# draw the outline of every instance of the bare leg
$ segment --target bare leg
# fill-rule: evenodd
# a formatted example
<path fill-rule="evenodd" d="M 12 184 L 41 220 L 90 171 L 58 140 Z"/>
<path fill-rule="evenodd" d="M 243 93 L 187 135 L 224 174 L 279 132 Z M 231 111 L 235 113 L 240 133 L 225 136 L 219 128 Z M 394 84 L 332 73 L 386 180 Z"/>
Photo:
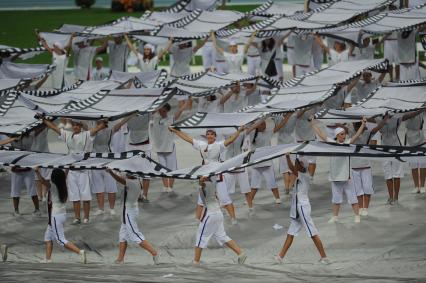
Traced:
<path fill-rule="evenodd" d="M 231 240 L 224 244 L 228 247 L 238 255 L 240 255 L 242 253 L 241 249 L 236 243 L 234 240 Z"/>
<path fill-rule="evenodd" d="M 35 210 L 39 210 L 39 200 L 37 195 L 33 196 L 32 195 L 32 199 L 34 206 Z"/>
<path fill-rule="evenodd" d="M 170 178 L 168 179 L 169 181 L 169 187 L 172 188 L 174 184 L 174 178 Z"/>
<path fill-rule="evenodd" d="M 360 195 L 362 196 L 357 196 L 359 207 L 360 208 L 364 208 L 364 195 Z"/>
<path fill-rule="evenodd" d="M 194 261 L 195 263 L 199 263 L 200 261 L 201 256 L 202 252 L 202 248 L 196 247 L 195 246 L 194 257 Z"/>
<path fill-rule="evenodd" d="M 147 240 L 145 240 L 143 241 L 138 245 L 147 251 L 153 256 L 156 256 L 157 254 L 157 252 Z"/>
<path fill-rule="evenodd" d="M 285 193 L 288 194 L 289 194 L 290 188 L 291 177 L 290 173 L 284 173 L 283 175 L 284 185 Z"/>
<path fill-rule="evenodd" d="M 253 207 L 253 203 L 251 197 L 251 193 L 245 193 L 245 197 L 248 207 L 251 208 Z"/>
<path fill-rule="evenodd" d="M 314 243 L 320 254 L 321 258 L 326 258 L 326 254 L 323 246 L 319 236 L 317 235 L 316 235 L 312 237 L 312 239 Z"/>
<path fill-rule="evenodd" d="M 13 197 L 13 203 L 14 209 L 15 211 L 19 211 L 19 202 L 20 198 L 18 197 Z"/>
<path fill-rule="evenodd" d="M 46 252 L 46 257 L 44 257 L 48 260 L 52 259 L 51 258 L 52 253 L 53 249 L 53 242 L 51 241 L 46 241 L 45 244 L 46 244 L 45 248 Z"/>
<path fill-rule="evenodd" d="M 340 204 L 337 204 L 333 203 L 332 206 L 332 212 L 333 216 L 336 216 L 337 217 L 339 213 L 340 208 Z"/>
<path fill-rule="evenodd" d="M 98 207 L 100 210 L 104 210 L 104 206 L 105 196 L 103 192 L 101 193 L 97 193 L 96 195 L 97 197 Z"/>
<path fill-rule="evenodd" d="M 352 204 L 352 207 L 355 215 L 359 215 L 359 207 L 358 203 L 354 203 L 356 204 Z"/>
<path fill-rule="evenodd" d="M 127 242 L 120 242 L 119 245 L 119 253 L 116 260 L 118 262 L 122 262 L 124 261 L 124 257 L 127 249 Z"/>
<path fill-rule="evenodd" d="M 291 247 L 294 237 L 293 235 L 287 234 L 287 236 L 283 246 L 281 250 L 278 255 L 279 255 L 280 258 L 284 258 L 289 248 Z"/>
<path fill-rule="evenodd" d="M 292 65 L 292 76 L 294 79 L 296 72 L 295 73 L 296 66 L 295 65 Z"/>
<path fill-rule="evenodd" d="M 150 182 L 150 180 L 148 179 L 143 179 L 143 195 L 147 200 L 148 193 Z"/>
<path fill-rule="evenodd" d="M 251 201 L 252 203 L 254 199 L 258 189 L 256 188 L 252 188 L 251 191 L 250 195 L 251 193 Z"/>
<path fill-rule="evenodd" d="M 400 178 L 396 178 L 392 179 L 394 180 L 394 199 L 398 200 L 400 187 Z"/>
<path fill-rule="evenodd" d="M 230 204 L 224 206 L 224 207 L 227 211 L 231 219 L 236 219 L 235 209 L 233 204 L 232 203 Z"/>
<path fill-rule="evenodd" d="M 364 197 L 364 208 L 369 208 L 370 198 L 371 200 L 371 195 L 367 194 L 365 194 Z"/>
<path fill-rule="evenodd" d="M 84 217 L 85 219 L 89 219 L 90 207 L 90 201 L 83 201 L 83 207 Z"/>
<path fill-rule="evenodd" d="M 73 204 L 74 211 L 75 217 L 76 219 L 80 219 L 80 213 L 81 205 L 80 201 L 74 201 Z"/>
<path fill-rule="evenodd" d="M 65 248 L 77 254 L 81 253 L 80 252 L 80 249 L 73 244 L 72 242 L 68 242 L 68 243 L 64 245 Z"/>
<path fill-rule="evenodd" d="M 279 199 L 280 197 L 278 188 L 275 188 L 271 189 L 271 191 L 272 192 L 275 199 Z"/>
<path fill-rule="evenodd" d="M 394 200 L 394 191 L 393 186 L 394 188 L 393 179 L 387 179 L 386 182 L 387 187 L 388 191 L 389 197 L 390 200 Z"/>
<path fill-rule="evenodd" d="M 424 187 L 425 186 L 426 176 L 426 168 L 421 168 L 420 171 L 420 187 Z"/>
<path fill-rule="evenodd" d="M 168 178 L 162 178 L 162 182 L 164 187 L 168 187 L 169 185 L 169 183 Z"/>
<path fill-rule="evenodd" d="M 108 193 L 108 200 L 110 209 L 114 209 L 115 205 L 116 195 L 116 193 Z"/>
<path fill-rule="evenodd" d="M 42 181 L 36 180 L 35 183 L 37 191 L 37 195 L 39 200 L 42 201 L 43 197 L 43 186 L 41 182 Z"/>
<path fill-rule="evenodd" d="M 417 168 L 413 168 L 411 171 L 414 184 L 415 188 L 419 188 L 420 186 L 419 171 L 421 171 Z"/>
<path fill-rule="evenodd" d="M 309 175 L 312 177 L 314 176 L 316 169 L 316 163 L 309 163 L 308 168 Z"/>
<path fill-rule="evenodd" d="M 201 220 L 203 211 L 204 209 L 204 207 L 200 205 L 197 205 L 195 212 L 195 215 L 196 219 Z"/>

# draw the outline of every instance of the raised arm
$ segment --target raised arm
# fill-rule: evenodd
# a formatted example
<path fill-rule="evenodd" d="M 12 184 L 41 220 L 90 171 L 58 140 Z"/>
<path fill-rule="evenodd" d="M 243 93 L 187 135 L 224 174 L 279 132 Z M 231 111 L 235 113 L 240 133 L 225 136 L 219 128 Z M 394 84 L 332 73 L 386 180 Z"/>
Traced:
<path fill-rule="evenodd" d="M 316 121 L 313 116 L 312 116 L 310 120 L 311 127 L 312 127 L 314 131 L 323 141 L 327 141 L 327 137 L 326 133 L 325 133 L 316 125 Z"/>
<path fill-rule="evenodd" d="M 195 54 L 198 50 L 204 46 L 207 41 L 208 41 L 209 37 L 208 36 L 205 38 L 193 48 L 193 53 Z"/>
<path fill-rule="evenodd" d="M 97 133 L 103 129 L 107 128 L 108 124 L 107 126 L 107 122 L 106 120 L 102 120 L 102 123 L 101 123 L 97 125 L 95 126 L 97 127 L 92 128 L 89 130 L 90 134 L 90 136 L 94 137 Z"/>
<path fill-rule="evenodd" d="M 378 82 L 381 83 L 382 83 L 387 73 L 381 73 L 378 79 Z"/>
<path fill-rule="evenodd" d="M 244 132 L 244 126 L 240 127 L 239 127 L 237 131 L 232 135 L 224 141 L 224 145 L 227 146 L 233 143 L 238 137 L 243 130 Z"/>
<path fill-rule="evenodd" d="M 264 122 L 265 122 L 265 118 L 261 119 L 260 119 L 248 128 L 246 130 L 246 134 L 248 134 L 257 128 Z"/>
<path fill-rule="evenodd" d="M 319 35 L 315 35 L 315 40 L 324 51 L 328 53 L 330 52 L 330 48 L 325 45 Z"/>
<path fill-rule="evenodd" d="M 125 186 L 126 184 L 126 179 L 116 174 L 110 169 L 106 169 L 106 170 L 116 181 Z"/>
<path fill-rule="evenodd" d="M 273 133 L 275 133 L 279 131 L 286 125 L 290 118 L 293 113 L 294 112 L 290 112 L 286 114 L 280 123 L 276 124 L 273 130 Z"/>
<path fill-rule="evenodd" d="M 65 47 L 65 51 L 67 56 L 69 56 L 72 48 L 71 49 L 73 40 L 76 36 L 76 34 L 74 31 L 71 35 L 67 44 Z"/>
<path fill-rule="evenodd" d="M 3 139 L 5 140 L 0 140 L 0 146 L 2 146 L 10 143 L 16 140 L 18 138 L 16 137 L 10 137 L 12 138 Z"/>
<path fill-rule="evenodd" d="M 49 128 L 54 131 L 59 135 L 61 134 L 61 132 L 60 128 L 55 125 L 52 121 L 48 120 L 44 117 L 43 116 L 42 120 L 45 125 Z"/>
<path fill-rule="evenodd" d="M 227 102 L 225 101 L 228 101 L 232 95 L 238 93 L 240 88 L 239 85 L 239 83 L 237 83 L 237 87 L 238 89 L 236 90 L 233 88 L 230 89 L 228 93 L 222 96 L 219 102 L 221 104 L 219 105 L 223 105 Z"/>
<path fill-rule="evenodd" d="M 105 38 L 101 46 L 98 46 L 96 49 L 96 53 L 101 53 L 106 51 L 108 44 L 108 40 L 109 39 Z"/>
<path fill-rule="evenodd" d="M 137 115 L 137 113 L 133 113 L 131 114 L 126 117 L 122 119 L 114 126 L 112 130 L 113 132 L 114 133 L 120 130 L 121 127 L 129 121 L 129 120 Z"/>
<path fill-rule="evenodd" d="M 258 31 L 254 31 L 244 46 L 244 54 L 247 54 L 249 47 L 253 42 L 254 38 L 255 39 L 257 32 Z"/>
<path fill-rule="evenodd" d="M 371 130 L 372 134 L 374 134 L 378 132 L 379 130 L 383 128 L 383 127 L 389 119 L 390 118 L 388 114 L 389 113 L 386 113 L 381 122 L 377 124 L 377 126 Z"/>
<path fill-rule="evenodd" d="M 223 55 L 225 51 L 224 50 L 224 49 L 219 46 L 218 47 L 217 40 L 215 34 L 215 32 L 213 31 L 211 31 L 210 35 L 212 39 L 213 44 L 215 48 L 220 55 Z"/>
<path fill-rule="evenodd" d="M 173 37 L 170 37 L 168 41 L 166 46 L 165 47 L 165 48 L 160 50 L 157 57 L 158 57 L 158 60 L 162 60 L 163 56 L 169 51 L 173 43 Z"/>
<path fill-rule="evenodd" d="M 360 74 L 357 78 L 353 79 L 351 83 L 347 86 L 347 93 L 350 93 L 351 91 L 356 85 L 360 79 L 361 77 L 361 76 Z"/>
<path fill-rule="evenodd" d="M 128 46 L 133 53 L 137 56 L 140 53 L 137 50 L 134 45 L 129 38 L 127 34 L 124 34 L 124 37 Z"/>
<path fill-rule="evenodd" d="M 180 138 L 189 143 L 193 144 L 193 138 L 191 137 L 187 134 L 181 131 L 170 126 L 169 125 L 169 130 L 175 134 Z"/>
<path fill-rule="evenodd" d="M 41 44 L 49 53 L 53 53 L 53 52 L 52 48 L 49 47 L 45 39 L 41 37 L 41 36 L 38 29 L 35 29 L 34 31 L 36 35 L 37 39 Z"/>
<path fill-rule="evenodd" d="M 362 121 L 362 123 L 358 130 L 355 134 L 350 140 L 350 143 L 353 144 L 363 132 L 366 125 L 367 120 L 366 117 L 363 117 L 361 123 Z"/>
<path fill-rule="evenodd" d="M 425 108 L 412 112 L 407 113 L 402 116 L 402 121 L 405 121 L 411 119 L 425 111 Z"/>
<path fill-rule="evenodd" d="M 52 187 L 51 186 L 51 183 L 45 179 L 42 175 L 40 171 L 40 169 L 41 168 L 38 167 L 34 168 L 34 170 L 38 178 L 38 180 L 40 180 L 42 184 L 48 188 Z"/>
<path fill-rule="evenodd" d="M 293 174 L 296 176 L 298 176 L 298 172 L 290 157 L 290 153 L 287 153 L 285 156 L 288 166 L 292 173 Z"/>
<path fill-rule="evenodd" d="M 187 101 L 186 99 L 186 102 L 179 107 L 178 111 L 175 112 L 174 117 L 175 120 L 179 119 L 179 118 L 185 110 L 190 108 L 191 102 L 189 98 Z"/>

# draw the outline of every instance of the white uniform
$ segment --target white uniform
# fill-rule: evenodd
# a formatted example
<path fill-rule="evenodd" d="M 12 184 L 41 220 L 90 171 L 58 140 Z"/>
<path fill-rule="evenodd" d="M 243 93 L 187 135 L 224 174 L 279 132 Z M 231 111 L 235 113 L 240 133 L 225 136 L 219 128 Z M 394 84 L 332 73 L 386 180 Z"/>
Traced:
<path fill-rule="evenodd" d="M 223 219 L 223 215 L 221 211 L 220 206 L 215 196 L 215 187 L 217 192 L 218 186 L 214 184 L 215 182 L 214 180 L 212 183 L 208 182 L 205 188 L 200 188 L 199 198 L 204 206 L 204 211 L 203 216 L 199 225 L 197 233 L 196 238 L 195 246 L 201 248 L 207 248 L 208 242 L 212 236 L 221 246 L 232 240 L 227 235 L 224 228 Z"/>
<path fill-rule="evenodd" d="M 261 61 L 258 48 L 252 45 L 251 44 L 248 48 L 246 57 L 247 59 L 247 69 L 248 74 L 253 75 L 259 75 L 260 73 L 260 65 Z"/>
<path fill-rule="evenodd" d="M 350 169 L 350 157 L 342 157 L 330 157 L 330 170 L 329 179 L 332 185 L 332 204 L 341 204 L 343 201 L 343 192 L 345 192 L 347 199 L 349 204 L 354 204 L 358 203 L 353 183 L 350 177 L 351 170 Z M 331 139 L 327 137 L 327 141 L 336 143 L 336 140 Z M 349 143 L 349 138 L 343 143 Z"/>
<path fill-rule="evenodd" d="M 224 113 L 229 113 L 236 112 L 239 110 L 248 106 L 248 99 L 244 91 L 240 91 L 238 94 L 234 94 L 225 102 L 224 107 Z"/>
<path fill-rule="evenodd" d="M 48 132 L 47 128 L 46 128 L 39 132 L 36 136 L 35 131 L 31 133 L 33 140 L 31 147 L 31 151 L 40 152 L 49 152 L 48 141 Z M 49 180 L 50 180 L 50 176 L 52 171 L 52 169 L 42 168 L 40 168 L 40 172 L 44 179 Z M 38 176 L 36 174 L 35 176 L 35 180 L 38 180 Z"/>
<path fill-rule="evenodd" d="M 297 118 L 297 117 L 294 113 L 289 119 L 285 125 L 278 133 L 278 140 L 277 144 L 288 144 L 295 143 L 294 132 L 296 126 Z M 281 174 L 287 173 L 291 173 L 286 159 L 285 156 L 284 156 L 279 159 L 279 169 Z M 282 121 L 283 117 L 280 117 L 276 119 L 276 124 L 278 124 Z M 294 158 L 292 155 L 291 158 L 294 162 Z"/>
<path fill-rule="evenodd" d="M 216 142 L 209 144 L 205 141 L 193 139 L 193 148 L 199 151 L 202 158 L 202 165 L 208 164 L 213 162 L 221 162 L 221 158 L 226 148 L 224 144 L 224 141 Z M 216 189 L 218 198 L 221 205 L 223 206 L 231 204 L 232 202 L 227 189 L 226 182 L 223 176 L 221 176 L 216 183 Z M 199 198 L 198 204 L 202 205 Z"/>
<path fill-rule="evenodd" d="M 372 171 L 370 162 L 366 159 L 354 157 L 351 157 L 350 160 L 352 170 L 351 171 L 351 177 L 355 191 L 357 196 L 361 196 L 366 194 L 371 195 L 374 193 L 372 175 Z M 356 139 L 356 144 L 364 144 L 362 145 L 368 144 L 370 140 L 372 135 L 371 130 L 367 129 Z M 354 135 L 355 129 L 352 127 L 351 131 Z"/>
<path fill-rule="evenodd" d="M 108 79 L 109 75 L 109 71 L 105 68 L 97 69 L 98 68 L 93 68 L 91 75 L 91 79 L 94 80 L 99 81 Z"/>
<path fill-rule="evenodd" d="M 394 31 L 384 42 L 384 58 L 388 60 L 390 64 L 399 64 L 398 53 L 398 46 L 397 35 Z"/>
<path fill-rule="evenodd" d="M 311 211 L 311 207 L 309 199 L 308 194 L 310 187 L 310 181 L 309 174 L 300 172 L 298 172 L 298 177 L 295 184 L 293 188 L 291 206 L 290 210 L 290 214 L 291 222 L 287 234 L 297 236 L 303 225 L 310 238 L 318 234 L 317 230 L 310 215 Z"/>
<path fill-rule="evenodd" d="M 276 49 L 276 55 L 274 59 L 275 66 L 277 71 L 277 76 L 278 78 L 282 78 L 284 77 L 283 66 L 284 55 L 283 50 L 283 45 L 281 44 L 279 44 Z M 274 39 L 277 42 L 282 42 L 283 40 L 283 36 L 275 36 Z"/>
<path fill-rule="evenodd" d="M 299 142 L 311 141 L 315 140 L 315 134 L 313 129 L 308 120 L 310 117 L 318 111 L 317 107 L 314 107 L 304 112 L 296 121 L 295 132 L 295 136 L 296 140 L 299 144 Z M 316 157 L 314 156 L 305 156 L 305 157 L 308 161 L 309 164 L 316 164 Z"/>
<path fill-rule="evenodd" d="M 378 82 L 374 80 L 373 80 L 369 83 L 364 82 L 366 81 L 358 81 L 354 88 L 352 90 L 350 94 L 350 102 L 351 104 L 355 104 L 365 98 L 374 90 L 379 86 Z"/>
<path fill-rule="evenodd" d="M 252 166 L 251 173 L 251 178 L 250 183 L 252 188 L 257 189 L 261 188 L 261 179 L 262 175 L 265 180 L 267 188 L 271 190 L 277 188 L 277 185 L 275 179 L 274 167 L 272 161 L 265 161 Z M 254 137 L 255 135 L 253 146 L 258 147 L 270 146 L 273 133 L 271 129 L 267 127 L 264 132 L 257 132 L 257 137 L 255 131 Z"/>
<path fill-rule="evenodd" d="M 349 51 L 347 50 L 345 50 L 339 53 L 335 50 L 331 48 L 329 50 L 330 59 L 329 66 L 331 66 L 341 62 L 344 62 L 349 61 Z"/>
<path fill-rule="evenodd" d="M 66 204 L 60 202 L 58 194 L 58 190 L 56 186 L 52 182 L 48 194 L 48 198 L 52 203 L 52 209 L 49 215 L 49 222 L 45 232 L 44 241 L 51 241 L 55 240 L 61 247 L 68 243 L 65 237 L 64 232 L 64 225 L 66 221 Z"/>
<path fill-rule="evenodd" d="M 74 58 L 74 74 L 76 79 L 85 81 L 89 79 L 90 79 L 91 75 L 90 73 L 92 69 L 92 64 L 94 57 L 96 54 L 96 47 L 88 46 L 81 48 L 80 49 L 77 45 L 73 44 L 72 47 Z"/>
<path fill-rule="evenodd" d="M 127 71 L 127 66 L 126 61 L 130 51 L 129 50 L 127 43 L 123 41 L 121 44 L 117 44 L 113 41 L 108 41 L 109 64 L 109 67 L 111 70 L 124 72 Z"/>
<path fill-rule="evenodd" d="M 156 70 L 157 69 L 158 61 L 158 57 L 156 56 L 150 59 L 144 59 L 144 58 L 143 54 L 139 53 L 137 55 L 138 62 L 138 66 L 141 72 L 151 72 Z"/>
<path fill-rule="evenodd" d="M 290 65 L 294 65 L 295 63 L 295 52 L 294 48 L 295 40 L 297 36 L 297 35 L 293 33 L 291 34 L 290 34 L 287 40 L 287 54 L 288 64 Z"/>
<path fill-rule="evenodd" d="M 314 40 L 312 47 L 313 65 L 314 70 L 320 70 L 323 62 L 323 51 L 320 45 Z"/>
<path fill-rule="evenodd" d="M 416 38 L 417 30 L 414 30 L 410 32 L 405 31 L 397 33 L 398 51 L 398 60 L 400 64 L 400 80 L 420 80 L 420 72 L 418 64 L 417 52 L 416 47 Z"/>
<path fill-rule="evenodd" d="M 314 38 L 311 34 L 307 36 L 297 36 L 295 39 L 294 50 L 295 58 L 294 62 L 296 66 L 296 76 L 301 76 L 313 71 L 313 58 L 312 51 Z"/>
<path fill-rule="evenodd" d="M 51 74 L 52 84 L 52 88 L 59 89 L 65 87 L 65 73 L 68 63 L 68 58 L 67 54 L 65 54 L 59 55 L 54 52 L 52 54 L 53 66 L 54 64 L 55 68 Z"/>
<path fill-rule="evenodd" d="M 235 74 L 237 74 L 242 73 L 242 66 L 244 58 L 244 54 L 240 53 L 233 54 L 233 53 L 224 52 L 224 57 L 226 62 L 228 66 L 228 73 Z"/>
<path fill-rule="evenodd" d="M 12 171 L 11 178 L 11 197 L 15 198 L 16 197 L 20 197 L 22 188 L 25 187 L 29 196 L 32 197 L 37 195 L 35 184 L 35 172 L 30 169 L 23 169 L 12 167 L 11 170 Z M 19 149 L 24 150 L 30 150 L 33 143 L 33 138 L 30 134 L 29 136 L 25 136 L 17 141 L 12 142 L 12 146 Z"/>
<path fill-rule="evenodd" d="M 133 242 L 139 244 L 145 240 L 144 236 L 139 230 L 137 223 L 137 218 L 139 213 L 138 204 L 138 198 L 140 194 L 141 188 L 141 183 L 139 179 L 130 179 L 126 178 L 126 185 L 124 189 L 123 197 L 122 214 L 122 221 L 119 233 L 119 242 Z"/>
<path fill-rule="evenodd" d="M 146 114 L 133 117 L 127 122 L 128 131 L 128 137 L 127 150 L 139 150 L 144 151 L 147 156 L 151 158 L 152 145 L 149 136 L 149 114 Z M 150 163 L 146 162 L 143 162 L 140 169 L 143 171 L 147 171 L 151 170 Z"/>
<path fill-rule="evenodd" d="M 405 145 L 412 146 L 421 146 L 426 147 L 426 141 L 423 129 L 424 123 L 424 113 L 421 113 L 410 119 L 406 120 L 406 126 Z M 410 162 L 409 164 L 411 169 L 420 168 L 426 168 L 426 162 Z"/>
<path fill-rule="evenodd" d="M 167 117 L 163 118 L 159 115 L 154 115 L 154 116 L 150 123 L 150 136 L 152 137 L 154 148 L 157 153 L 158 159 L 160 164 L 172 170 L 177 170 L 176 148 L 174 140 L 174 133 L 170 132 L 168 128 L 174 122 L 174 118 L 169 112 Z"/>
<path fill-rule="evenodd" d="M 214 66 L 215 59 L 214 54 L 214 49 L 213 44 L 211 40 L 208 40 L 204 45 L 202 49 L 202 54 L 203 66 L 205 70 L 207 70 Z"/>
<path fill-rule="evenodd" d="M 399 139 L 398 133 L 397 132 L 400 125 L 400 120 L 397 116 L 392 116 L 380 130 L 380 132 L 382 135 L 382 145 L 402 146 L 402 145 Z M 383 165 L 384 169 L 384 174 L 385 180 L 396 178 L 401 178 L 404 176 L 403 165 L 400 161 L 395 160 L 393 161 L 385 161 Z"/>
<path fill-rule="evenodd" d="M 191 74 L 190 73 L 190 62 L 192 58 L 193 55 L 192 44 L 186 44 L 189 46 L 181 46 L 180 48 L 181 43 L 174 43 L 170 49 L 170 52 L 173 56 L 173 64 L 170 71 L 170 75 L 173 76 L 178 77 Z"/>
<path fill-rule="evenodd" d="M 68 191 L 68 201 L 90 201 L 92 198 L 90 189 L 89 172 L 85 170 L 70 170 L 67 175 Z M 73 132 L 61 129 L 61 135 L 58 137 L 62 140 L 65 141 L 69 154 L 86 152 L 91 146 L 93 139 L 91 136 L 89 131 L 83 131 L 75 135 Z"/>
<path fill-rule="evenodd" d="M 251 190 L 249 180 L 247 168 L 243 168 L 233 172 L 224 174 L 225 179 L 228 191 L 231 194 L 235 193 L 235 188 L 237 183 L 239 184 L 240 190 L 242 194 L 249 193 Z M 242 153 L 242 149 L 248 147 L 244 143 L 246 140 L 244 135 L 240 135 L 234 142 L 227 147 L 226 151 L 226 155 L 227 159 L 232 158 Z"/>

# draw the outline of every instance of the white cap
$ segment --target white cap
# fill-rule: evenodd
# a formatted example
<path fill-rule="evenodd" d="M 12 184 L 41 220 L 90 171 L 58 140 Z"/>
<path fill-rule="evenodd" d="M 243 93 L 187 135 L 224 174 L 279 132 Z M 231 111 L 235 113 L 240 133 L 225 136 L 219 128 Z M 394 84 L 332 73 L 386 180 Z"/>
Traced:
<path fill-rule="evenodd" d="M 336 136 L 341 133 L 346 131 L 345 130 L 345 129 L 341 127 L 339 127 L 334 130 L 334 135 Z"/>
<path fill-rule="evenodd" d="M 103 62 L 103 58 L 101 57 L 96 57 L 95 61 L 99 61 Z"/>
<path fill-rule="evenodd" d="M 230 41 L 229 45 L 232 46 L 234 46 L 238 44 L 233 40 L 231 41 Z"/>
<path fill-rule="evenodd" d="M 153 54 L 155 52 L 155 48 L 154 45 L 150 44 L 151 43 L 146 43 L 144 46 L 144 50 L 146 48 L 150 49 Z"/>
<path fill-rule="evenodd" d="M 55 46 L 60 49 L 63 49 L 63 47 L 62 43 L 58 42 L 56 42 L 52 45 Z"/>

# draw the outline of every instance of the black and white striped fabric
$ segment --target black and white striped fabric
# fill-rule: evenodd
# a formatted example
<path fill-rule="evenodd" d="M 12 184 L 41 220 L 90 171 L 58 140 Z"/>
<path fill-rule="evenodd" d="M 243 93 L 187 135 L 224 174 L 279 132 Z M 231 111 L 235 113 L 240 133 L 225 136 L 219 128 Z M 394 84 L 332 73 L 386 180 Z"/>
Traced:
<path fill-rule="evenodd" d="M 133 80 L 133 84 L 135 88 L 139 88 L 143 87 L 148 88 L 157 88 L 166 81 L 168 75 L 166 70 L 162 69 L 163 70 L 158 70 L 150 72 L 141 72 L 135 73 L 115 71 L 111 71 L 109 79 L 115 81 L 123 83 Z"/>
<path fill-rule="evenodd" d="M 42 78 L 46 75 L 54 70 L 55 66 L 46 64 L 27 64 L 21 63 L 3 62 L 0 66 L 0 79 L 12 79 L 33 80 L 37 80 Z"/>
<path fill-rule="evenodd" d="M 0 45 L 0 58 L 6 59 L 9 58 L 17 56 L 21 59 L 25 60 L 29 59 L 46 51 L 47 50 L 43 47 L 25 48 L 14 47 L 5 45 Z"/>
<path fill-rule="evenodd" d="M 25 84 L 25 81 L 24 81 L 20 79 L 0 79 L 0 96 L 6 95 L 7 94 L 11 91 L 20 87 Z"/>
<path fill-rule="evenodd" d="M 187 12 L 191 12 L 198 9 L 199 10 L 214 11 L 221 1 L 219 0 L 201 0 L 203 1 L 195 0 L 178 0 L 178 1 L 166 9 L 165 12 L 172 13 Z"/>
<path fill-rule="evenodd" d="M 211 95 L 223 88 L 225 88 L 240 82 L 255 80 L 258 77 L 247 74 L 219 74 L 209 71 L 192 74 L 187 76 L 181 77 L 177 79 L 171 80 L 162 84 L 165 86 L 172 87 L 176 87 L 178 90 L 178 94 L 188 95 L 196 97 L 199 97 Z"/>
<path fill-rule="evenodd" d="M 66 47 L 70 39 L 71 35 L 72 32 L 61 32 L 57 31 L 55 32 L 41 32 L 39 33 L 42 38 L 46 41 L 47 45 L 51 48 L 53 48 L 54 43 L 58 42 L 59 43 L 64 47 Z M 73 38 L 73 43 L 81 42 L 83 41 L 97 39 L 101 38 L 101 36 L 88 34 L 80 33 L 79 32 L 77 36 Z"/>
<path fill-rule="evenodd" d="M 47 89 L 37 90 L 21 91 L 21 93 L 25 93 L 26 94 L 40 97 L 44 97 L 55 96 L 62 93 L 66 92 L 71 91 L 78 88 L 84 81 L 77 81 L 77 82 L 69 86 L 65 87 L 61 89 Z"/>
<path fill-rule="evenodd" d="M 390 83 L 385 86 L 380 86 L 357 104 L 342 111 L 338 110 L 324 110 L 316 114 L 316 117 L 321 120 L 328 123 L 349 122 L 358 121 L 363 117 L 374 117 L 381 116 L 387 113 L 404 113 L 426 108 L 426 80 L 421 81 L 408 81 L 397 83 Z"/>
<path fill-rule="evenodd" d="M 113 23 L 98 26 L 88 27 L 84 30 L 84 33 L 89 34 L 105 36 L 108 35 L 113 35 L 133 32 L 140 31 L 148 31 L 155 30 L 158 26 L 158 24 L 148 19 L 143 19 L 132 17 L 124 17 L 111 22 Z"/>
<path fill-rule="evenodd" d="M 303 13 L 304 9 L 304 4 L 302 3 L 275 2 L 273 2 L 275 1 L 266 1 L 265 3 L 253 10 L 249 12 L 250 15 L 265 16 L 272 16 L 276 15 L 285 16 L 291 16 L 298 13 Z"/>

